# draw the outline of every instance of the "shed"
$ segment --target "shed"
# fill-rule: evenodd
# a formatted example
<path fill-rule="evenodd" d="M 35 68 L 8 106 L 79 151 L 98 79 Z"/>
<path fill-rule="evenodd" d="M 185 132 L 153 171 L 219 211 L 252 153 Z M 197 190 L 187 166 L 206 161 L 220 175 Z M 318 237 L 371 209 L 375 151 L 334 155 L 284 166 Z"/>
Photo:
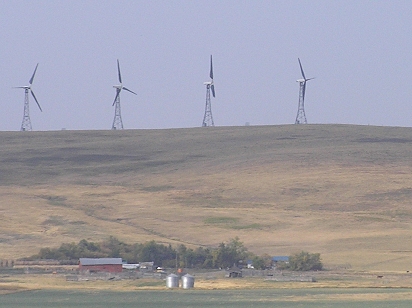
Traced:
<path fill-rule="evenodd" d="M 80 258 L 79 261 L 79 269 L 80 271 L 101 272 L 106 272 L 115 273 L 122 272 L 122 259 L 120 258 Z"/>
<path fill-rule="evenodd" d="M 235 265 L 234 265 L 229 269 L 227 271 L 226 277 L 231 278 L 235 278 L 242 277 L 242 270 L 238 267 Z"/>

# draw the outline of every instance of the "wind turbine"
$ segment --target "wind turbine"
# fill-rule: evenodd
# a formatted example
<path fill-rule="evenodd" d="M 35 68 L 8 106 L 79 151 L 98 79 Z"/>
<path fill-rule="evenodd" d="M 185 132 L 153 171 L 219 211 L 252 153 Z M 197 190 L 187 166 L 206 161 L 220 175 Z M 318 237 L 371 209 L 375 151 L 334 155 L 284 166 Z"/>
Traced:
<path fill-rule="evenodd" d="M 16 88 L 20 88 L 25 90 L 24 109 L 24 113 L 22 122 L 21 127 L 21 131 L 31 131 L 32 127 L 29 112 L 29 94 L 28 96 L 29 90 L 42 113 L 42 109 L 31 87 L 38 67 L 38 62 L 37 64 L 34 71 L 32 76 L 29 81 L 29 85 L 25 86 L 15 87 Z"/>
<path fill-rule="evenodd" d="M 210 126 L 214 126 L 214 122 L 213 120 L 211 108 L 210 91 L 212 91 L 213 98 L 214 96 L 215 98 L 215 92 L 213 80 L 213 73 L 212 54 L 210 57 L 210 76 L 211 80 L 207 82 L 204 82 L 204 85 L 206 85 L 206 101 L 205 112 L 202 125 L 203 127 Z"/>
<path fill-rule="evenodd" d="M 119 85 L 115 85 L 113 86 L 116 90 L 116 95 L 114 100 L 112 106 L 115 106 L 115 114 L 112 126 L 113 131 L 114 130 L 123 129 L 123 125 L 121 116 L 120 99 L 120 93 L 123 89 L 136 95 L 138 95 L 136 93 L 127 88 L 123 86 L 122 81 L 120 69 L 119 61 L 117 58 Z"/>
<path fill-rule="evenodd" d="M 303 79 L 298 79 L 297 82 L 299 82 L 300 87 L 299 96 L 299 101 L 298 110 L 295 122 L 295 124 L 307 124 L 307 121 L 304 109 L 304 100 L 305 96 L 306 82 L 315 78 L 306 78 L 302 67 L 300 59 L 298 58 L 299 63 L 301 72 Z"/>

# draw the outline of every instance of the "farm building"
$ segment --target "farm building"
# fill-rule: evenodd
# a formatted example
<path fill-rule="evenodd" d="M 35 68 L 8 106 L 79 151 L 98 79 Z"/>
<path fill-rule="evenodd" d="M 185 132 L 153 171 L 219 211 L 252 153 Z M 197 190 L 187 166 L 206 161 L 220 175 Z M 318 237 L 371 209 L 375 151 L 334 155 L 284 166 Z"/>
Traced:
<path fill-rule="evenodd" d="M 122 272 L 122 259 L 120 258 L 80 258 L 79 261 L 79 270 L 81 271 L 100 272 L 106 272 L 115 273 Z"/>
<path fill-rule="evenodd" d="M 225 277 L 230 278 L 238 278 L 242 277 L 242 270 L 234 264 L 231 268 L 226 270 L 226 274 Z"/>

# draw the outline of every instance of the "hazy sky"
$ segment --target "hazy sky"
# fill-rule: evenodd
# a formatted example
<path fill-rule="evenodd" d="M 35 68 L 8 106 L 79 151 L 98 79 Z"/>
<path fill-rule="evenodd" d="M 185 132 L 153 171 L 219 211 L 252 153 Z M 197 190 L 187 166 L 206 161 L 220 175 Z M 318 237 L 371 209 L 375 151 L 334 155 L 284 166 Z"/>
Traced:
<path fill-rule="evenodd" d="M 202 82 L 209 80 L 209 57 L 213 54 L 216 98 L 211 100 L 215 126 L 262 125 L 292 124 L 295 120 L 298 104 L 299 85 L 295 80 L 301 78 L 297 57 L 301 59 L 307 77 L 317 77 L 307 83 L 305 106 L 308 123 L 331 123 L 397 126 L 412 126 L 412 1 L 289 1 L 228 1 L 155 1 L 75 1 L 34 1 L 0 0 L 0 91 L 1 97 L 0 130 L 19 130 L 23 115 L 24 90 L 11 87 L 27 85 L 37 63 L 39 67 L 33 83 L 33 89 L 43 110 L 39 110 L 30 95 L 30 113 L 33 130 L 88 129 L 111 129 L 114 113 L 112 105 L 115 94 L 114 84 L 118 84 L 116 59 L 120 60 L 123 84 L 138 94 L 137 96 L 125 91 L 121 93 L 122 120 L 125 128 L 134 129 L 192 127 L 201 126 L 205 108 L 205 87 Z"/>

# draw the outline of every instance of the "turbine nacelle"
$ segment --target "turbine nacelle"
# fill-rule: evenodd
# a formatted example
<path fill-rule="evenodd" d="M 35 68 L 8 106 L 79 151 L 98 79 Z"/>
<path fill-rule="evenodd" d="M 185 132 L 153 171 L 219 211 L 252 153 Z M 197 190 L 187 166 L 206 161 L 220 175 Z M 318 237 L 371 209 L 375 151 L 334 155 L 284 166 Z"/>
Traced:
<path fill-rule="evenodd" d="M 296 82 L 303 83 L 307 82 L 307 81 L 315 79 L 315 77 L 311 77 L 313 78 L 304 79 L 300 79 L 296 80 Z"/>
<path fill-rule="evenodd" d="M 23 86 L 13 87 L 16 88 L 29 89 L 31 89 L 31 85 L 26 85 L 28 86 Z"/>

